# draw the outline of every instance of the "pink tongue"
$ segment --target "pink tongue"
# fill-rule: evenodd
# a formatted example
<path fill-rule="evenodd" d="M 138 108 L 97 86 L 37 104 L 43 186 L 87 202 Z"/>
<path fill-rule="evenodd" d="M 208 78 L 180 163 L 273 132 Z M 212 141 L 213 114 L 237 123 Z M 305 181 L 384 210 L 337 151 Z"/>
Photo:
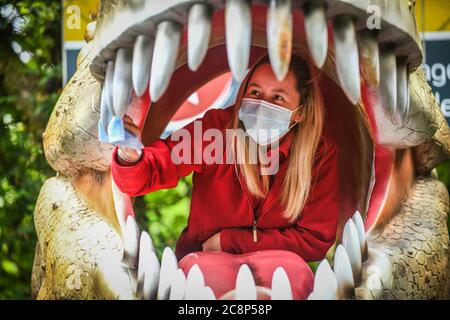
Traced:
<path fill-rule="evenodd" d="M 247 264 L 252 272 L 257 286 L 271 288 L 272 276 L 277 267 L 283 267 L 287 274 L 291 284 L 294 299 L 306 299 L 312 290 L 314 277 L 312 272 L 307 263 L 300 257 L 293 252 L 278 250 L 264 250 L 240 255 L 236 255 L 223 252 L 197 252 L 186 255 L 179 263 L 179 266 L 187 276 L 191 267 L 196 264 L 200 267 L 205 279 L 205 285 L 211 288 L 218 299 L 228 292 L 235 289 L 237 274 L 242 264 Z"/>

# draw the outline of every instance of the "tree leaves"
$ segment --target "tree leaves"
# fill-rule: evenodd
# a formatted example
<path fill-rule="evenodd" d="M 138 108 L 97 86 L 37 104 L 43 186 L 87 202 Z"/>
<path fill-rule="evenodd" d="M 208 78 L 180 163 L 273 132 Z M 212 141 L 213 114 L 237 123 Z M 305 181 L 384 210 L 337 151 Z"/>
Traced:
<path fill-rule="evenodd" d="M 60 47 L 61 32 L 60 1 L 16 1 L 6 4 L 1 0 L 0 5 L 0 215 L 0 299 L 29 299 L 31 295 L 30 290 L 31 273 L 36 239 L 33 221 L 33 213 L 36 200 L 43 182 L 54 174 L 46 162 L 43 153 L 41 138 L 51 112 L 61 89 L 61 52 Z M 32 58 L 26 63 L 20 60 L 20 50 L 30 51 Z M 2 15 L 8 5 L 10 14 L 6 17 Z M 19 29 L 15 21 L 24 21 Z"/>

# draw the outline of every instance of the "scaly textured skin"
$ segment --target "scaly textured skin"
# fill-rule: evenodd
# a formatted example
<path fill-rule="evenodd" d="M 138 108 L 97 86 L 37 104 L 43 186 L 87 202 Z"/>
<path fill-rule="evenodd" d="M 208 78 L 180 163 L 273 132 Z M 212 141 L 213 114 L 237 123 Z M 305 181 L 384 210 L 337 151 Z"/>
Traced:
<path fill-rule="evenodd" d="M 400 148 L 414 147 L 427 142 L 436 132 L 440 128 L 444 128 L 448 129 L 437 102 L 426 80 L 421 67 L 410 75 L 409 88 L 410 86 L 410 114 L 406 121 L 399 126 L 394 130 L 387 130 L 379 136 L 378 141 L 385 145 L 392 145 L 393 147 Z M 400 136 L 403 141 L 400 146 L 398 140 Z M 393 139 L 395 143 L 390 143 Z M 433 169 L 434 166 L 428 169 Z"/>
<path fill-rule="evenodd" d="M 423 95 L 423 97 L 418 97 L 423 101 L 427 101 L 424 99 L 429 99 L 427 105 L 428 106 L 435 110 L 435 125 L 437 129 L 431 139 L 426 142 L 421 144 L 414 148 L 416 170 L 418 173 L 425 174 L 430 171 L 442 162 L 450 158 L 450 130 L 445 118 L 440 110 L 440 108 L 432 93 L 431 88 L 424 89 L 426 84 L 425 76 L 423 72 L 419 72 L 418 75 L 420 83 L 416 81 L 411 84 L 411 90 L 413 95 L 416 96 Z"/>
<path fill-rule="evenodd" d="M 111 145 L 100 143 L 97 138 L 97 124 L 99 117 L 100 83 L 92 76 L 89 67 L 95 54 L 89 43 L 81 52 L 77 72 L 64 89 L 54 109 L 43 137 L 46 158 L 58 175 L 47 180 L 42 187 L 35 209 L 35 222 L 38 239 L 32 277 L 32 296 L 38 299 L 135 299 L 133 279 L 122 266 L 123 242 L 111 209 L 111 185 L 105 182 L 111 179 L 109 169 L 112 149 Z M 450 131 L 422 72 L 416 71 L 411 77 L 410 83 L 412 111 L 411 117 L 397 133 L 405 143 L 404 147 L 413 147 L 416 171 L 424 176 L 417 179 L 409 193 L 409 198 L 380 232 L 368 235 L 369 258 L 363 266 L 362 283 L 356 290 L 356 298 L 363 299 L 449 299 L 449 269 L 448 234 L 446 224 L 449 207 L 449 198 L 446 188 L 429 173 L 437 164 L 450 157 Z M 101 1 L 99 16 L 100 39 L 102 28 L 102 20 L 115 19 L 111 13 L 118 8 L 119 1 Z M 391 5 L 391 1 L 373 0 L 367 3 Z"/>
<path fill-rule="evenodd" d="M 90 45 L 84 49 L 86 56 L 82 57 L 76 73 L 68 83 L 57 102 L 43 136 L 44 149 L 47 160 L 54 170 L 67 176 L 75 176 L 87 168 L 103 171 L 108 171 L 113 147 L 108 144 L 100 143 L 97 138 L 97 125 L 99 114 L 100 85 L 90 74 L 88 66 L 91 60 L 90 55 Z"/>
<path fill-rule="evenodd" d="M 449 275 L 449 237 L 447 227 L 447 217 L 449 210 L 449 196 L 444 184 L 434 176 L 417 178 L 411 190 L 409 197 L 398 213 L 380 234 L 370 235 L 368 243 L 370 254 L 369 260 L 363 267 L 363 284 L 355 290 L 359 299 L 448 299 L 450 286 Z M 382 276 L 381 283 L 377 282 L 377 277 L 369 277 L 378 272 L 373 267 L 375 259 L 388 264 L 392 273 Z"/>
<path fill-rule="evenodd" d="M 33 271 L 33 292 L 37 299 L 132 299 L 134 292 L 130 279 L 126 271 L 120 267 L 123 253 L 123 245 L 122 240 L 112 225 L 89 207 L 85 201 L 80 198 L 70 180 L 65 177 L 55 177 L 47 180 L 44 184 L 37 202 L 35 214 L 35 224 L 39 241 Z"/>

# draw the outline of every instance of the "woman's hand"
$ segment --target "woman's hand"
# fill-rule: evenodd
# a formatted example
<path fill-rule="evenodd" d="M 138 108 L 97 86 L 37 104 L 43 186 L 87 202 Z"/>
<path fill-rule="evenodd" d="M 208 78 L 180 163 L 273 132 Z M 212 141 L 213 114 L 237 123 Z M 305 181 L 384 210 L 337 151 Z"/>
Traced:
<path fill-rule="evenodd" d="M 141 155 L 138 151 L 132 148 L 128 148 L 124 146 L 120 146 L 118 150 L 118 154 L 121 161 L 122 160 L 128 164 L 137 162 L 140 159 Z M 141 131 L 133 121 L 128 115 L 125 115 L 123 119 L 125 129 L 137 137 L 141 140 Z"/>
<path fill-rule="evenodd" d="M 220 231 L 212 236 L 202 244 L 202 250 L 205 251 L 223 251 L 221 250 L 220 237 Z"/>

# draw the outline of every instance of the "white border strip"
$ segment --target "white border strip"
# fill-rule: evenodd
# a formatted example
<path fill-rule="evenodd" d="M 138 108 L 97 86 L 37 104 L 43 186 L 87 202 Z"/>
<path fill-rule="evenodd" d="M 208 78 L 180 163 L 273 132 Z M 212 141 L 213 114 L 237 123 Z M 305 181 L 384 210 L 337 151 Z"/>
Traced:
<path fill-rule="evenodd" d="M 82 47 L 87 43 L 84 41 L 65 41 L 64 44 L 64 49 L 67 50 L 75 50 L 82 49 Z"/>
<path fill-rule="evenodd" d="M 421 35 L 421 39 L 426 41 L 441 40 L 450 40 L 450 32 L 448 31 L 443 31 L 441 32 L 422 32 Z"/>

